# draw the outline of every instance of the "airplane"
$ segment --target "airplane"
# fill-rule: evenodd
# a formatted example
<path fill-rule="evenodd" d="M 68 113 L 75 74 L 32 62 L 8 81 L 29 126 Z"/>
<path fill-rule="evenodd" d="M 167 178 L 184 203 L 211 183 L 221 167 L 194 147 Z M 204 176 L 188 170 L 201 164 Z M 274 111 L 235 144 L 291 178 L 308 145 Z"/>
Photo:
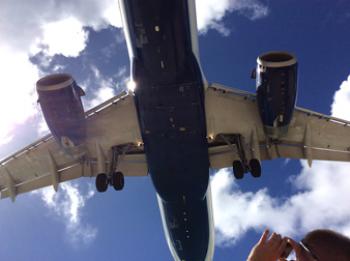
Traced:
<path fill-rule="evenodd" d="M 70 74 L 65 73 L 48 75 L 37 82 L 36 89 L 43 114 L 51 133 L 8 157 L 0 161 L 0 186 L 1 198 L 9 198 L 14 201 L 18 195 L 51 185 L 57 191 L 60 183 L 82 177 L 95 177 L 96 191 L 105 192 L 109 186 L 120 192 L 124 186 L 124 176 L 150 176 L 156 192 L 165 236 L 171 253 L 175 261 L 208 261 L 214 258 L 214 229 L 209 170 L 231 167 L 235 178 L 242 179 L 249 171 L 255 179 L 261 176 L 261 161 L 280 158 L 306 159 L 310 166 L 314 160 L 350 161 L 350 122 L 301 108 L 296 106 L 298 59 L 292 54 L 281 51 L 268 52 L 259 56 L 252 77 L 256 79 L 256 94 L 251 93 L 207 81 L 200 66 L 195 6 L 195 0 L 119 0 L 130 63 L 131 80 L 127 90 L 88 111 L 84 111 L 81 97 L 85 94 Z"/>

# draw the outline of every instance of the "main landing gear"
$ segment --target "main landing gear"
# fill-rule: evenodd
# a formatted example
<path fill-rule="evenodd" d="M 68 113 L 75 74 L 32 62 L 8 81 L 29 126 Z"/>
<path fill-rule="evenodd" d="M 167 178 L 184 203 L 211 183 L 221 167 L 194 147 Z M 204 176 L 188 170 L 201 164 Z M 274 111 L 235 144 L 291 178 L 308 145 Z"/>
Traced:
<path fill-rule="evenodd" d="M 242 161 L 238 160 L 234 160 L 232 165 L 233 167 L 233 173 L 235 178 L 238 179 L 242 179 L 244 177 L 245 169 L 244 165 L 243 165 Z"/>
<path fill-rule="evenodd" d="M 249 162 L 248 166 L 243 165 L 242 161 L 238 160 L 233 161 L 232 165 L 233 171 L 233 175 L 234 175 L 236 179 L 242 179 L 244 175 L 244 173 L 250 172 L 254 178 L 259 178 L 261 175 L 261 165 L 259 160 L 255 159 L 251 159 Z"/>
<path fill-rule="evenodd" d="M 257 178 L 261 176 L 261 165 L 259 160 L 257 159 L 251 159 L 249 162 L 249 168 L 251 173 L 253 177 Z"/>
<path fill-rule="evenodd" d="M 118 156 L 119 155 L 123 153 L 125 153 L 125 146 L 114 146 L 116 147 L 112 147 L 112 159 L 110 165 L 110 171 L 108 174 L 104 173 L 101 173 L 96 176 L 96 188 L 98 192 L 104 192 L 108 189 L 108 185 L 113 186 L 114 189 L 118 191 L 122 190 L 124 186 L 124 177 L 123 173 L 119 171 L 115 171 L 117 166 Z"/>
<path fill-rule="evenodd" d="M 248 166 L 244 166 L 242 162 L 243 161 L 237 160 L 233 161 L 233 165 L 232 163 L 233 169 L 233 173 L 235 178 L 237 179 L 241 179 L 243 178 L 245 173 L 249 171 L 254 178 L 257 178 L 261 176 L 261 165 L 258 159 L 251 159 Z"/>
<path fill-rule="evenodd" d="M 241 179 L 243 178 L 245 173 L 250 172 L 253 177 L 257 178 L 261 176 L 261 165 L 259 160 L 255 158 L 250 159 L 248 163 L 248 161 L 246 157 L 243 143 L 243 139 L 241 135 L 237 134 L 229 135 L 225 135 L 221 134 L 220 136 L 223 141 L 235 152 L 233 153 L 238 153 L 240 160 L 234 160 L 232 164 L 233 172 L 235 178 L 237 179 Z"/>
<path fill-rule="evenodd" d="M 117 191 L 119 191 L 123 189 L 124 185 L 124 177 L 123 173 L 118 171 L 119 172 L 113 172 L 109 177 L 107 174 L 103 173 L 98 174 L 96 178 L 96 188 L 98 192 L 104 192 L 108 189 L 108 185 L 111 185 Z"/>

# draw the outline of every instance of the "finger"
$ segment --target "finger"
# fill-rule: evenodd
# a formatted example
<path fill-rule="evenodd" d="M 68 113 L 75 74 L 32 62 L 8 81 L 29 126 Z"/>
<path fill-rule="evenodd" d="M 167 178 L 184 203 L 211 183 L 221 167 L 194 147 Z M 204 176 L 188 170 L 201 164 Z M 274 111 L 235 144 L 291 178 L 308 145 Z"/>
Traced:
<path fill-rule="evenodd" d="M 281 235 L 277 234 L 278 233 L 273 233 L 269 241 L 269 244 L 270 242 L 271 246 L 276 247 L 278 247 L 280 244 L 282 240 L 282 239 Z"/>
<path fill-rule="evenodd" d="M 276 240 L 282 240 L 282 238 L 280 234 L 274 233 L 275 234 L 271 237 L 274 238 Z"/>
<path fill-rule="evenodd" d="M 300 243 L 298 243 L 292 239 L 290 238 L 288 238 L 288 242 L 292 247 L 295 252 L 295 253 L 297 257 L 298 260 L 302 254 L 302 249 L 299 244 Z"/>
<path fill-rule="evenodd" d="M 277 252 L 278 250 L 278 255 L 281 256 L 286 249 L 288 242 L 286 238 L 284 238 L 283 240 L 282 238 L 281 244 L 279 246 Z"/>
<path fill-rule="evenodd" d="M 267 228 L 263 233 L 258 243 L 259 244 L 264 244 L 265 243 L 267 239 L 269 234 L 269 230 Z"/>

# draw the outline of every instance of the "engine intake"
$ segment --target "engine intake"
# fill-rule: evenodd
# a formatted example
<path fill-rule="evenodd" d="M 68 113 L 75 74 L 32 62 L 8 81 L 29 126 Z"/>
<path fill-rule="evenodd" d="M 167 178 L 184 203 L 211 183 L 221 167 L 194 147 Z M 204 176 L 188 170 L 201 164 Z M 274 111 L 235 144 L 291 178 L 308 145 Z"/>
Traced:
<path fill-rule="evenodd" d="M 84 110 L 81 99 L 85 92 L 76 83 L 72 77 L 68 74 L 53 74 L 42 78 L 36 82 L 36 87 L 39 98 L 39 102 L 41 106 L 45 120 L 52 134 L 58 143 L 67 151 L 75 153 L 84 145 L 86 138 L 86 126 Z"/>
<path fill-rule="evenodd" d="M 297 61 L 294 55 L 284 52 L 270 52 L 262 55 L 257 58 L 256 78 L 257 98 L 260 116 L 266 133 L 270 137 L 275 139 L 285 135 L 288 131 L 289 125 L 293 116 L 296 101 L 297 87 Z"/>

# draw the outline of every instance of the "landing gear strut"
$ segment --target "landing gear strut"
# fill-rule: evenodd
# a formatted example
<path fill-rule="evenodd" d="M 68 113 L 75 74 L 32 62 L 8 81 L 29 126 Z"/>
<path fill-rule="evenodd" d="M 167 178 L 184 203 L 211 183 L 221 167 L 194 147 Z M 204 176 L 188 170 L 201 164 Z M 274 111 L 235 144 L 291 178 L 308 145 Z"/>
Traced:
<path fill-rule="evenodd" d="M 101 173 L 96 176 L 96 188 L 98 192 L 104 192 L 108 189 L 108 185 L 113 186 L 114 189 L 118 191 L 122 190 L 124 186 L 124 177 L 123 173 L 119 171 L 115 171 L 117 168 L 118 160 L 118 156 L 124 154 L 128 151 L 130 145 L 129 144 L 125 145 L 121 145 L 112 147 L 112 155 L 110 165 L 110 170 L 108 174 L 104 173 Z"/>
<path fill-rule="evenodd" d="M 232 164 L 234 177 L 237 179 L 241 179 L 243 178 L 245 173 L 250 172 L 251 172 L 252 176 L 256 178 L 261 176 L 261 165 L 259 160 L 255 158 L 252 159 L 248 162 L 245 152 L 243 138 L 240 134 L 232 134 L 228 135 L 220 134 L 220 138 L 230 147 L 233 152 L 238 154 L 240 160 L 234 160 Z"/>

